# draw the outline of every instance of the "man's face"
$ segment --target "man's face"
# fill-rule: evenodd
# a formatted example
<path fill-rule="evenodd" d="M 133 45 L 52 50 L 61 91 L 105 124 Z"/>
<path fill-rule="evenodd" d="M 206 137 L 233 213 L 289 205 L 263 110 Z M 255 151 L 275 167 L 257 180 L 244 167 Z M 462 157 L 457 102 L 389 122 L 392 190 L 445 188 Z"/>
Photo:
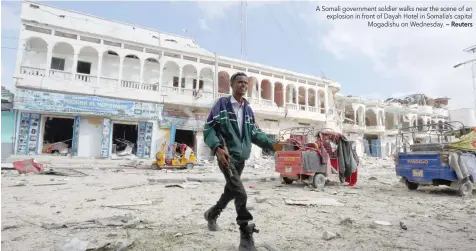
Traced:
<path fill-rule="evenodd" d="M 247 93 L 248 85 L 248 78 L 244 76 L 239 76 L 235 78 L 231 85 L 233 93 L 233 94 L 244 95 Z"/>

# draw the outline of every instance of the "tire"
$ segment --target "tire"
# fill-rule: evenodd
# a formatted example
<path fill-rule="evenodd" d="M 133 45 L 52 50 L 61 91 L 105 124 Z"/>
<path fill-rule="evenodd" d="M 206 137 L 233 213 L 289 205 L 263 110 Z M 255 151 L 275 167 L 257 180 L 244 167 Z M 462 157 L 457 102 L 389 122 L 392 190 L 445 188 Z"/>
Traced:
<path fill-rule="evenodd" d="M 469 180 L 464 183 L 460 185 L 459 192 L 460 196 L 468 196 L 472 195 L 473 188 L 472 184 Z"/>
<path fill-rule="evenodd" d="M 160 170 L 160 167 L 156 164 L 152 164 L 151 167 L 152 170 Z"/>
<path fill-rule="evenodd" d="M 417 183 L 411 182 L 407 180 L 406 183 L 407 188 L 410 190 L 417 190 L 419 186 L 419 184 Z"/>
<path fill-rule="evenodd" d="M 191 163 L 189 163 L 186 165 L 186 169 L 190 170 L 191 169 L 195 166 Z"/>
<path fill-rule="evenodd" d="M 281 180 L 282 182 L 280 183 L 285 184 L 292 184 L 293 182 L 293 180 L 287 177 L 283 177 L 281 174 Z"/>
<path fill-rule="evenodd" d="M 326 177 L 324 175 L 320 173 L 316 173 L 313 178 L 312 182 L 312 186 L 317 189 L 323 189 L 325 185 L 326 181 Z"/>

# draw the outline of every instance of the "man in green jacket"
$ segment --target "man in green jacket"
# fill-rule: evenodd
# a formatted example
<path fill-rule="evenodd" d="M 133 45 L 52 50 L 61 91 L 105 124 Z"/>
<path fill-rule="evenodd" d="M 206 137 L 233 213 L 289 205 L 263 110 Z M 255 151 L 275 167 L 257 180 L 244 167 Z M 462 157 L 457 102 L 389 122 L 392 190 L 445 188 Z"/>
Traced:
<path fill-rule="evenodd" d="M 239 72 L 231 77 L 230 81 L 232 89 L 232 95 L 228 97 L 223 97 L 218 100 L 212 108 L 204 128 L 204 141 L 216 155 L 220 169 L 225 177 L 226 183 L 224 191 L 217 203 L 205 212 L 204 216 L 208 223 L 208 228 L 212 231 L 217 231 L 218 227 L 216 221 L 219 215 L 229 202 L 234 199 L 237 216 L 236 220 L 240 228 L 240 241 L 239 250 L 256 250 L 252 235 L 259 232 L 253 223 L 248 223 L 254 219 L 246 207 L 247 199 L 247 195 L 240 178 L 245 165 L 245 161 L 249 158 L 251 151 L 251 143 L 255 144 L 264 149 L 273 150 L 275 141 L 268 137 L 256 124 L 254 114 L 247 100 L 243 98 L 247 92 L 248 86 L 248 78 L 245 73 Z"/>

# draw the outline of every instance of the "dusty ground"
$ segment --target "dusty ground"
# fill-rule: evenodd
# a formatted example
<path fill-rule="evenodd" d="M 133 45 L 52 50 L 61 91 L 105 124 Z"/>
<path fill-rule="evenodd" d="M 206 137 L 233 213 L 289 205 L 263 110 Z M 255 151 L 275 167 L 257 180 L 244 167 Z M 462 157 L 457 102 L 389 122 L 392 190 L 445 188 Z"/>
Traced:
<path fill-rule="evenodd" d="M 168 187 L 164 184 L 149 184 L 148 179 L 156 177 L 206 176 L 209 167 L 192 173 L 155 171 L 134 169 L 110 170 L 80 169 L 89 176 L 81 177 L 68 177 L 45 175 L 19 175 L 13 171 L 2 171 L 2 250 L 55 250 L 53 246 L 68 242 L 68 238 L 75 237 L 90 246 L 98 246 L 102 243 L 119 239 L 134 241 L 131 250 L 230 250 L 231 245 L 238 243 L 239 233 L 234 222 L 235 214 L 232 202 L 219 219 L 222 232 L 208 232 L 202 213 L 217 200 L 223 189 L 223 183 L 207 183 L 191 184 L 188 188 Z M 246 182 L 250 206 L 260 233 L 255 236 L 257 243 L 266 243 L 278 250 L 466 250 L 476 250 L 476 194 L 471 198 L 463 198 L 445 188 L 425 188 L 410 192 L 395 177 L 391 161 L 368 159 L 359 170 L 359 182 L 353 189 L 333 182 L 322 191 L 315 191 L 303 185 L 295 184 L 283 186 L 277 181 L 260 182 L 256 181 Z M 113 227 L 77 225 L 78 222 L 128 214 L 137 219 L 133 223 L 127 222 L 125 226 Z M 284 200 L 297 197 L 334 199 L 343 205 L 321 205 L 305 206 L 287 205 Z M 46 224 L 67 224 L 64 228 L 54 229 L 45 229 Z M 327 231 L 336 234 L 335 238 L 327 240 L 322 237 Z M 143 204 L 118 208 L 104 206 L 119 205 Z M 386 221 L 392 225 L 380 225 L 374 221 Z M 401 229 L 400 222 L 404 223 L 408 230 Z M 269 169 L 262 168 L 261 172 L 273 172 Z M 216 169 L 210 176 L 217 177 Z M 257 172 L 253 167 L 247 172 Z M 62 249 L 75 251 L 86 249 Z"/>

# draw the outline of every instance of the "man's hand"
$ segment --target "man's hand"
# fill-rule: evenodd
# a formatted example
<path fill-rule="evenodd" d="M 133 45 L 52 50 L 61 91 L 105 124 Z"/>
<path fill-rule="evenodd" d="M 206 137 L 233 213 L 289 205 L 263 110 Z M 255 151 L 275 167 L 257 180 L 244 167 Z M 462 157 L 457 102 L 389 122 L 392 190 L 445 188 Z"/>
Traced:
<path fill-rule="evenodd" d="M 228 168 L 229 164 L 229 161 L 230 157 L 228 152 L 226 148 L 218 147 L 216 150 L 216 155 L 220 166 L 226 168 Z"/>

